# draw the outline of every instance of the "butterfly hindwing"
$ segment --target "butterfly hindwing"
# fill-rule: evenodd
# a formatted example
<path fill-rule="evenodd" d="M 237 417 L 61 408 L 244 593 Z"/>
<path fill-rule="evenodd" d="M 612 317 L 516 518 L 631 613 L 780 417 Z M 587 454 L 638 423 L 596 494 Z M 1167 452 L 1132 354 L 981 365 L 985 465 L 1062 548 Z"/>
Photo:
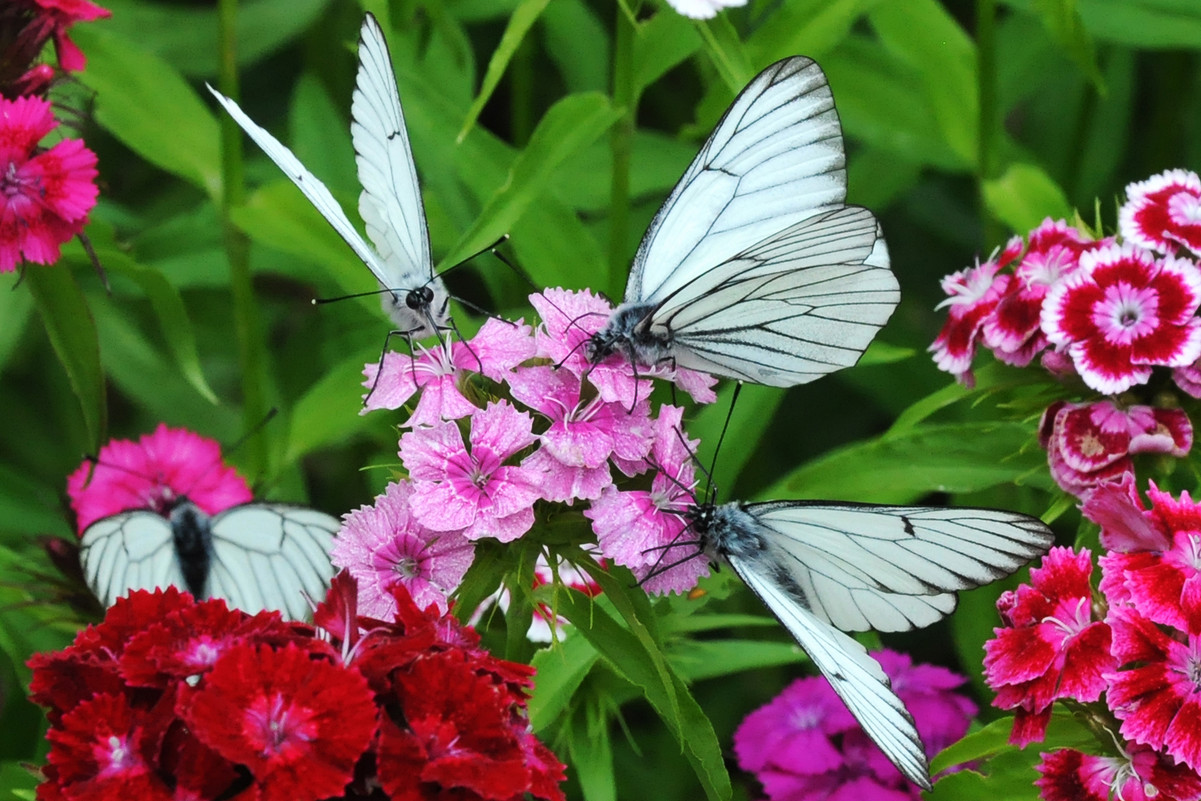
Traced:
<path fill-rule="evenodd" d="M 86 529 L 81 540 L 80 560 L 85 579 L 102 604 L 109 607 L 121 596 L 134 589 L 152 590 L 173 585 L 184 588 L 184 578 L 176 555 L 171 523 L 152 511 L 139 510 L 120 513 L 97 521 Z"/>

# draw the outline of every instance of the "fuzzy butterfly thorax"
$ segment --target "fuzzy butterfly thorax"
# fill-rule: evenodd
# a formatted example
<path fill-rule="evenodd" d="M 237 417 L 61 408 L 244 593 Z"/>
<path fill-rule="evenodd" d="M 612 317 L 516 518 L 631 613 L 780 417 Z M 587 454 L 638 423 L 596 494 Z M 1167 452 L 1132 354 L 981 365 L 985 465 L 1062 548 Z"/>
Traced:
<path fill-rule="evenodd" d="M 207 584 L 211 564 L 212 542 L 211 517 L 188 499 L 181 496 L 173 504 L 168 514 L 177 556 L 187 590 L 195 597 L 201 599 L 207 597 Z"/>
<path fill-rule="evenodd" d="M 649 367 L 653 367 L 672 358 L 672 343 L 670 332 L 661 333 L 650 330 L 650 319 L 659 304 L 651 303 L 623 303 L 617 307 L 604 327 L 589 338 L 585 347 L 585 356 L 591 364 L 598 364 L 613 354 L 619 354 L 632 363 Z"/>

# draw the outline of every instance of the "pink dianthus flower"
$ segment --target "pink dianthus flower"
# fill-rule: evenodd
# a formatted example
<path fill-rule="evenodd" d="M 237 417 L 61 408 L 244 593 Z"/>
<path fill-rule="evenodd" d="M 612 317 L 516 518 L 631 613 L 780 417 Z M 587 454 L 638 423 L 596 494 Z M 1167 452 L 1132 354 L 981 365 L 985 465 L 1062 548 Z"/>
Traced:
<path fill-rule="evenodd" d="M 1201 256 L 1201 180 L 1195 172 L 1179 169 L 1172 169 L 1142 181 L 1130 184 L 1126 190 L 1128 200 L 1119 210 L 1119 228 L 1125 240 L 1161 253 L 1171 254 L 1182 246 Z"/>

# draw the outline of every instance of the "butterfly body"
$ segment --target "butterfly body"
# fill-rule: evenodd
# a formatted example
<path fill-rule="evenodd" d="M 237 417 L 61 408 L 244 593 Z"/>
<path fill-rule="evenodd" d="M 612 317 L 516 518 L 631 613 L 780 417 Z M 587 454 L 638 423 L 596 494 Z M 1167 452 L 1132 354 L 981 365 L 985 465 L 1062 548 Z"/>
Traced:
<path fill-rule="evenodd" d="M 854 363 L 894 310 L 900 296 L 879 224 L 868 210 L 846 205 L 846 177 L 841 128 L 825 75 L 813 60 L 795 56 L 772 65 L 755 78 L 734 101 L 649 226 L 633 260 L 623 301 L 588 345 L 588 357 L 594 364 L 617 352 L 641 367 L 654 367 L 662 363 L 772 386 L 794 386 Z"/>
<path fill-rule="evenodd" d="M 245 611 L 278 610 L 288 619 L 303 619 L 309 610 L 305 597 L 322 598 L 335 571 L 328 556 L 340 524 L 336 518 L 306 507 L 257 502 L 235 506 L 211 516 L 185 498 L 178 498 L 162 514 L 146 509 L 129 510 L 98 520 L 83 531 L 80 558 L 86 582 L 103 604 L 110 607 L 118 598 L 135 589 L 153 590 L 173 585 L 191 592 L 197 599 L 220 598 Z"/>

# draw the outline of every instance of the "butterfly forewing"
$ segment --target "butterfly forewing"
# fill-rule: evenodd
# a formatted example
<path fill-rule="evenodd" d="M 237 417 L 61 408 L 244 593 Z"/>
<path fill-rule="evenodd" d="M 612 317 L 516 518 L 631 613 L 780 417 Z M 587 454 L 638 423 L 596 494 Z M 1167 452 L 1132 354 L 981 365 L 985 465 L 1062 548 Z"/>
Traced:
<path fill-rule="evenodd" d="M 655 313 L 649 330 L 674 342 L 677 365 L 769 385 L 786 386 L 801 384 L 855 363 L 899 302 L 899 288 L 890 266 L 876 219 L 864 208 L 846 207 L 820 213 L 791 227 L 696 278 L 675 295 L 668 297 Z"/>
<path fill-rule="evenodd" d="M 903 703 L 892 690 L 888 679 L 878 662 L 869 655 L 861 644 L 814 615 L 764 569 L 762 563 L 727 555 L 727 560 L 733 569 L 781 621 L 825 677 L 865 731 L 905 776 L 915 783 L 928 789 L 930 785 L 927 759 L 913 720 Z"/>
<path fill-rule="evenodd" d="M 134 589 L 152 590 L 173 585 L 184 588 L 184 579 L 176 556 L 171 525 L 166 519 L 150 511 L 130 511 L 104 518 L 90 525 L 82 536 L 80 558 L 85 580 L 101 602 L 108 607 L 119 597 Z"/>
<path fill-rule="evenodd" d="M 363 24 L 359 45 L 359 65 L 353 97 L 351 133 L 362 192 L 359 201 L 359 209 L 369 236 L 388 271 L 390 288 L 412 288 L 421 286 L 432 278 L 432 264 L 427 226 L 419 184 L 388 47 L 375 18 L 369 14 Z"/>
<path fill-rule="evenodd" d="M 1025 515 L 998 510 L 962 508 L 898 507 L 797 501 L 744 505 L 760 526 L 770 554 L 801 591 L 814 615 L 846 631 L 900 631 L 927 626 L 954 610 L 957 591 L 977 587 L 1007 576 L 1050 547 L 1053 535 L 1042 522 Z"/>
<path fill-rule="evenodd" d="M 755 78 L 733 103 L 652 222 L 636 254 L 625 293 L 625 302 L 658 302 L 694 277 L 807 217 L 844 204 L 846 184 L 841 129 L 826 78 L 815 62 L 801 56 L 775 63 Z"/>

